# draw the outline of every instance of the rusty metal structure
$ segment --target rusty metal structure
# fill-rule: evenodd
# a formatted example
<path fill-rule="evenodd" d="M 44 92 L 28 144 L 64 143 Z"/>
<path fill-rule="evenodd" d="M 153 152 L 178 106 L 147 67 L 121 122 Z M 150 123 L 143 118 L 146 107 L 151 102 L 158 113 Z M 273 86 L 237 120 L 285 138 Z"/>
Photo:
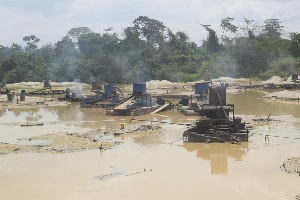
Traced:
<path fill-rule="evenodd" d="M 298 74 L 292 74 L 292 80 L 295 84 L 299 79 Z"/>
<path fill-rule="evenodd" d="M 287 78 L 282 78 L 282 82 L 280 83 L 271 83 L 263 84 L 262 87 L 264 90 L 281 89 L 298 89 L 300 88 L 300 84 L 299 75 L 297 74 L 293 74 L 290 76 L 291 82 L 284 83 L 289 79 Z"/>
<path fill-rule="evenodd" d="M 49 80 L 45 80 L 44 83 L 44 88 L 48 88 L 51 89 L 51 85 Z"/>
<path fill-rule="evenodd" d="M 242 119 L 238 117 L 235 117 L 233 104 L 227 104 L 226 99 L 226 86 L 219 86 L 217 87 L 210 87 L 208 93 L 208 103 L 197 103 L 197 107 L 195 110 L 202 118 L 194 123 L 195 125 L 186 130 L 183 134 L 184 140 L 187 142 L 226 142 L 230 141 L 235 143 L 243 141 L 248 141 L 248 131 L 246 128 L 246 122 L 242 123 Z"/>
<path fill-rule="evenodd" d="M 61 101 L 65 101 L 78 102 L 83 101 L 89 98 L 87 96 L 82 94 L 78 94 L 77 92 L 72 90 L 69 88 L 68 87 L 65 91 L 65 97 L 59 97 L 60 102 Z"/>
<path fill-rule="evenodd" d="M 101 90 L 102 87 L 98 85 L 100 84 L 98 83 L 94 83 L 94 87 L 92 84 L 92 90 L 90 91 L 94 91 L 97 95 L 86 99 L 80 103 L 81 107 L 88 108 L 108 108 L 113 107 L 119 104 L 124 101 L 124 95 L 123 93 L 117 86 L 109 84 L 105 84 L 104 87 L 104 91 Z"/>
<path fill-rule="evenodd" d="M 102 84 L 99 82 L 92 82 L 92 87 L 91 91 L 95 91 L 102 90 Z"/>
<path fill-rule="evenodd" d="M 65 94 L 65 90 L 55 90 L 53 89 L 49 80 L 45 80 L 44 82 L 43 80 L 43 88 L 42 88 L 38 90 L 32 91 L 25 94 L 27 95 L 50 95 Z"/>
<path fill-rule="evenodd" d="M 155 113 L 161 111 L 165 109 L 170 105 L 171 105 L 171 102 L 166 101 L 161 98 L 157 98 L 155 102 L 151 97 L 151 95 L 146 93 L 146 84 L 144 83 L 134 83 L 133 86 L 133 92 L 132 94 L 128 99 L 114 107 L 106 110 L 106 114 L 108 115 L 123 116 L 134 116 L 143 115 L 151 113 Z"/>
<path fill-rule="evenodd" d="M 6 94 L 10 92 L 10 91 L 6 86 L 5 84 L 0 82 L 0 94 Z"/>
<path fill-rule="evenodd" d="M 203 104 L 208 104 L 209 100 L 208 91 L 209 93 L 210 82 L 208 81 L 204 81 L 206 82 L 197 83 L 194 85 L 194 89 L 195 91 L 193 96 L 192 94 L 189 98 L 188 96 L 181 99 L 178 104 L 177 108 L 179 111 L 185 115 L 190 116 L 198 116 L 201 114 L 196 110 Z"/>

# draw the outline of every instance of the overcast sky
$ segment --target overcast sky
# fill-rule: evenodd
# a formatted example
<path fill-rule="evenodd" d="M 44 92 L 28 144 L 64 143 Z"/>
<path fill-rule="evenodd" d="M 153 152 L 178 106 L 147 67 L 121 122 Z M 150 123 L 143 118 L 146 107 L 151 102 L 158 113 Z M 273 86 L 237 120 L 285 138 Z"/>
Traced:
<path fill-rule="evenodd" d="M 221 36 L 220 24 L 221 20 L 227 17 L 233 17 L 237 23 L 243 23 L 244 18 L 254 20 L 257 24 L 262 25 L 265 19 L 276 18 L 280 20 L 286 32 L 300 32 L 300 0 L 146 0 L 53 0 L 49 1 L 43 0 L 0 0 L 0 22 L 1 26 L 0 37 L 1 38 L 0 45 L 11 46 L 14 42 L 23 46 L 26 44 L 22 40 L 23 36 L 34 35 L 41 39 L 40 45 L 49 43 L 54 44 L 65 36 L 71 28 L 80 27 L 89 27 L 93 32 L 103 33 L 105 28 L 113 27 L 113 31 L 120 35 L 125 27 L 133 26 L 133 21 L 140 16 L 145 16 L 160 21 L 174 32 L 181 31 L 185 32 L 191 40 L 201 45 L 201 41 L 207 37 L 207 32 L 196 22 L 211 25 L 211 28 L 217 31 L 218 36 Z"/>

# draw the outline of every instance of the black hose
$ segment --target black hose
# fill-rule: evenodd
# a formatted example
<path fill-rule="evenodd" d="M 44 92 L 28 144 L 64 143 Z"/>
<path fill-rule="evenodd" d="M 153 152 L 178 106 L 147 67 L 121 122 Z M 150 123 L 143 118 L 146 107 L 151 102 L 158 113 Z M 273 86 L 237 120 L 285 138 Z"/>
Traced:
<path fill-rule="evenodd" d="M 187 126 L 191 126 L 191 124 L 178 123 L 168 122 L 164 122 L 149 120 L 137 119 L 133 119 L 134 115 L 130 120 L 129 123 L 134 120 L 136 121 L 147 122 L 153 122 L 167 124 L 175 125 L 173 124 Z"/>
<path fill-rule="evenodd" d="M 216 94 L 219 100 L 222 110 L 223 111 L 227 121 L 228 123 L 230 120 L 225 111 L 223 106 L 222 101 L 220 97 L 219 93 Z"/>

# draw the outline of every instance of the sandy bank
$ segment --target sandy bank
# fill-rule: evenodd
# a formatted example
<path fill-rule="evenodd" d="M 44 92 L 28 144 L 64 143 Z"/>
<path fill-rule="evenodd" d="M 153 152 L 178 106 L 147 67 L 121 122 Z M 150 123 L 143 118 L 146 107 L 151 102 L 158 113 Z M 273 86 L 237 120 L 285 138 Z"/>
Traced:
<path fill-rule="evenodd" d="M 19 139 L 19 144 L 0 143 L 0 155 L 4 155 L 14 153 L 34 152 L 39 153 L 66 153 L 94 149 L 107 150 L 116 147 L 124 142 L 125 137 L 121 136 L 132 137 L 137 138 L 145 134 L 150 134 L 161 129 L 161 126 L 143 125 L 127 125 L 124 129 L 116 128 L 105 130 L 99 129 L 86 132 L 82 133 L 73 133 L 63 132 L 27 138 Z"/>
<path fill-rule="evenodd" d="M 25 95 L 25 101 L 20 101 L 20 96 L 21 90 L 25 90 L 27 94 L 34 91 L 43 90 L 44 88 L 44 82 L 19 82 L 21 83 L 8 84 L 7 87 L 11 93 L 14 93 L 14 97 L 12 101 L 8 101 L 8 98 L 6 94 L 0 95 L 0 110 L 9 108 L 12 109 L 19 109 L 35 107 L 39 108 L 40 107 L 48 107 L 63 106 L 67 106 L 69 103 L 65 101 L 60 101 L 58 97 L 64 97 L 64 94 L 58 95 L 43 95 L 39 96 L 33 95 Z M 51 82 L 51 90 L 60 90 L 65 91 L 68 87 L 72 92 L 76 92 L 79 95 L 83 95 L 90 96 L 95 94 L 90 92 L 90 88 L 89 84 L 82 83 L 68 82 L 60 82 L 62 83 L 55 82 Z M 47 90 L 49 93 L 50 91 L 48 88 Z"/>
<path fill-rule="evenodd" d="M 300 99 L 300 91 L 298 90 L 285 90 L 281 91 L 271 92 L 266 93 L 262 99 L 275 100 L 283 100 L 287 101 L 291 100 L 290 101 L 294 100 L 299 101 Z"/>
<path fill-rule="evenodd" d="M 70 104 L 71 103 L 64 101 L 60 101 L 54 98 L 48 97 L 27 96 L 26 95 L 25 101 L 20 101 L 20 99 L 18 96 L 13 99 L 13 101 L 7 101 L 7 95 L 0 95 L 0 110 L 3 109 L 19 109 L 38 108 L 47 107 L 66 106 Z M 18 101 L 17 99 L 18 97 Z"/>
<path fill-rule="evenodd" d="M 290 158 L 284 161 L 282 167 L 281 165 L 282 170 L 283 170 L 288 173 L 298 173 L 300 177 L 300 157 L 293 157 L 291 158 Z"/>

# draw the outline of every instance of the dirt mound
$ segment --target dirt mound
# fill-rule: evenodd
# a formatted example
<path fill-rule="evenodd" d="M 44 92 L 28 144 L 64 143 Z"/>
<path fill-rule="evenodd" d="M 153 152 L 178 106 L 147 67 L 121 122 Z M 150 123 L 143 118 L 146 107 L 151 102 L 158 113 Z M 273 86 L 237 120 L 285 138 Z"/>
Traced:
<path fill-rule="evenodd" d="M 278 120 L 270 117 L 270 115 L 266 117 L 264 116 L 257 116 L 252 119 L 252 121 L 254 121 L 256 123 L 266 123 L 279 122 L 283 122 L 280 120 Z"/>
<path fill-rule="evenodd" d="M 279 76 L 274 76 L 269 79 L 265 81 L 262 81 L 263 84 L 267 84 L 272 83 L 277 85 L 280 84 L 290 84 L 294 83 L 292 81 L 292 76 L 291 76 L 287 78 L 282 78 Z"/>
<path fill-rule="evenodd" d="M 261 98 L 266 99 L 271 99 L 288 100 L 298 100 L 300 96 L 300 92 L 298 91 L 292 91 L 285 90 L 276 92 L 268 93 L 263 97 Z"/>
<path fill-rule="evenodd" d="M 281 166 L 282 170 L 283 170 L 288 173 L 296 173 L 300 174 L 300 157 L 293 157 L 291 158 L 290 158 L 283 162 L 283 165 Z"/>
<path fill-rule="evenodd" d="M 142 125 L 135 130 L 136 131 L 148 131 L 161 129 L 161 127 L 160 126 L 146 125 Z"/>
<path fill-rule="evenodd" d="M 171 82 L 166 80 L 158 81 L 160 80 L 152 80 L 148 82 L 146 82 L 147 89 L 156 89 L 164 87 L 171 87 L 175 84 Z"/>
<path fill-rule="evenodd" d="M 212 79 L 212 82 L 214 86 L 218 86 L 222 84 L 220 83 L 228 83 L 230 87 L 231 86 L 240 86 L 249 85 L 250 83 L 250 79 L 246 78 L 242 78 L 238 79 L 229 77 L 220 77 L 216 79 Z"/>

